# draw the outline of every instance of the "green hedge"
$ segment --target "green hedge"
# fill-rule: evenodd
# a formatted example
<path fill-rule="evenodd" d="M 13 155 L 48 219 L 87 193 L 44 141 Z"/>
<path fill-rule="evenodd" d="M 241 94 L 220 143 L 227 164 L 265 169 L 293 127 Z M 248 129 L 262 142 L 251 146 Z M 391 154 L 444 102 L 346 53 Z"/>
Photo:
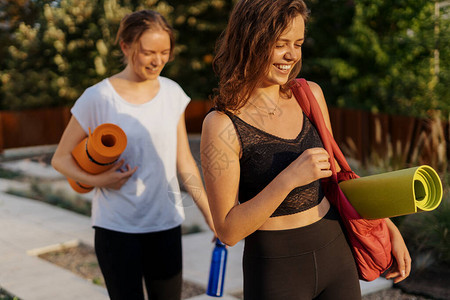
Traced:
<path fill-rule="evenodd" d="M 122 68 L 119 49 L 113 43 L 120 19 L 128 12 L 149 7 L 161 12 L 176 29 L 177 43 L 175 61 L 168 64 L 163 74 L 179 82 L 190 96 L 196 99 L 207 99 L 217 82 L 211 67 L 215 42 L 226 25 L 229 13 L 235 1 L 215 0 L 142 1 L 130 0 L 25 0 L 0 2 L 0 9 L 8 12 L 0 16 L 0 75 L 0 109 L 21 109 L 48 106 L 71 105 L 85 88 L 117 72 Z M 450 110 L 449 76 L 450 52 L 449 6 L 435 10 L 435 2 L 427 0 L 306 0 L 312 15 L 308 28 L 307 38 L 304 48 L 304 66 L 301 76 L 317 82 L 323 87 L 326 98 L 331 105 L 406 115 L 426 116 L 428 110 L 441 109 L 446 116 Z M 437 73 L 437 61 L 441 69 Z M 434 59 L 439 52 L 439 60 Z"/>

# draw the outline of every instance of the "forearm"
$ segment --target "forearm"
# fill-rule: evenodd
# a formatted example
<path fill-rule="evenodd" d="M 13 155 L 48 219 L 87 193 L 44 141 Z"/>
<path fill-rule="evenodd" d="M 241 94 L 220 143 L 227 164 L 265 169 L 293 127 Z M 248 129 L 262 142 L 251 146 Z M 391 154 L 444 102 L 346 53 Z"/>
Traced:
<path fill-rule="evenodd" d="M 312 148 L 305 151 L 282 171 L 262 190 L 254 197 L 240 204 L 238 197 L 240 186 L 241 163 L 240 158 L 241 149 L 238 136 L 235 131 L 229 129 L 234 128 L 230 119 L 224 114 L 212 112 L 206 117 L 203 125 L 201 145 L 201 152 L 202 165 L 208 199 L 212 214 L 216 231 L 221 241 L 231 246 L 257 230 L 266 222 L 287 196 L 295 187 L 303 186 L 319 179 L 331 176 L 328 153 L 322 148 Z M 227 139 L 219 138 L 225 131 L 228 135 Z"/>
<path fill-rule="evenodd" d="M 409 252 L 402 236 L 400 232 L 393 222 L 389 219 L 385 219 L 387 226 L 389 230 L 392 247 L 392 254 L 395 260 L 394 267 L 390 270 L 386 276 L 387 279 L 394 279 L 394 283 L 397 283 L 409 276 L 411 269 L 411 258 Z"/>
<path fill-rule="evenodd" d="M 110 169 L 98 174 L 91 174 L 82 170 L 71 156 L 64 157 L 64 156 L 55 155 L 52 161 L 52 166 L 64 175 L 78 182 L 86 184 L 91 186 L 109 188 L 119 190 L 137 170 L 137 167 L 132 168 L 127 163 L 124 167 L 124 160 L 122 159 L 113 165 Z"/>
<path fill-rule="evenodd" d="M 391 240 L 396 237 L 399 236 L 401 237 L 401 234 L 399 230 L 395 224 L 389 218 L 385 218 L 386 224 L 388 228 L 390 234 L 390 238 Z"/>
<path fill-rule="evenodd" d="M 238 204 L 231 208 L 225 217 L 215 222 L 216 228 L 219 238 L 228 245 L 232 246 L 257 230 L 264 224 L 283 201 L 292 189 L 283 178 L 283 174 L 280 174 L 258 194 L 251 199 L 241 204 Z M 220 199 L 215 200 L 213 197 L 210 201 L 220 201 Z"/>
<path fill-rule="evenodd" d="M 52 163 L 53 168 L 65 176 L 79 182 L 92 185 L 93 175 L 90 174 L 81 169 L 73 157 L 72 154 L 73 149 L 87 136 L 78 121 L 72 116 L 63 134 L 56 150 L 52 158 L 51 165 Z"/>
<path fill-rule="evenodd" d="M 56 153 L 52 159 L 51 163 L 54 169 L 62 174 L 67 177 L 79 182 L 91 185 L 95 185 L 93 183 L 95 180 L 95 176 L 81 169 L 71 155 L 64 155 Z"/>
<path fill-rule="evenodd" d="M 191 155 L 189 158 L 185 158 L 183 162 L 178 164 L 178 169 L 179 175 L 183 185 L 187 192 L 191 197 L 204 217 L 206 222 L 210 228 L 214 231 L 213 222 L 206 194 L 200 173 L 195 161 Z"/>
<path fill-rule="evenodd" d="M 206 194 L 198 169 L 197 172 L 191 173 L 180 173 L 180 176 L 187 193 L 191 196 L 193 200 L 204 217 L 206 222 L 211 229 L 213 229 L 213 223 L 211 214 Z"/>

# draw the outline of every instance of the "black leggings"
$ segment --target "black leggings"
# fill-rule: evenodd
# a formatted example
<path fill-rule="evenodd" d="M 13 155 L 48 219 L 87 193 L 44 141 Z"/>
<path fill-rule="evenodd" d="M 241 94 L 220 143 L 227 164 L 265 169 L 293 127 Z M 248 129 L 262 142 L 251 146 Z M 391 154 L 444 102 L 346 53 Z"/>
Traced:
<path fill-rule="evenodd" d="M 181 299 L 182 269 L 181 226 L 172 229 L 159 232 L 139 234 L 124 233 L 95 227 L 95 249 L 99 264 L 105 280 L 109 296 L 113 300 L 144 300 L 143 283 L 144 278 L 147 293 L 150 299 L 177 300 Z"/>
<path fill-rule="evenodd" d="M 342 231 L 338 216 L 334 209 L 330 209 L 324 218 L 310 225 L 294 229 L 275 231 L 256 231 L 245 239 L 243 263 L 244 279 L 244 300 L 303 300 L 318 299 L 347 300 L 362 299 L 356 266 L 350 248 Z"/>

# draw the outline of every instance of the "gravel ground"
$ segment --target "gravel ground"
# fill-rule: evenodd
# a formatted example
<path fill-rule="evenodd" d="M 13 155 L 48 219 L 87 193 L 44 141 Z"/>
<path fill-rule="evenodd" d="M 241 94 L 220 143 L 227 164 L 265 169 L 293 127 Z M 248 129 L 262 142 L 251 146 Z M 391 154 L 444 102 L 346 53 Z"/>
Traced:
<path fill-rule="evenodd" d="M 430 298 L 409 294 L 405 293 L 401 290 L 397 288 L 390 288 L 392 289 L 388 289 L 373 293 L 362 297 L 362 300 L 434 300 L 434 298 Z M 240 299 L 241 300 L 243 299 L 242 294 L 238 294 L 240 295 L 233 295 L 236 297 Z"/>
<path fill-rule="evenodd" d="M 435 298 L 430 298 L 411 294 L 405 293 L 400 289 L 396 288 L 392 288 L 388 289 L 366 295 L 362 297 L 362 300 L 435 300 Z M 240 295 L 233 295 L 236 297 L 240 299 L 241 300 L 243 299 L 242 294 L 238 294 Z"/>
<path fill-rule="evenodd" d="M 428 298 L 426 297 L 409 294 L 402 292 L 402 290 L 395 288 L 390 288 L 392 289 L 387 289 L 382 291 L 367 295 L 362 297 L 362 300 L 430 300 L 434 298 Z"/>

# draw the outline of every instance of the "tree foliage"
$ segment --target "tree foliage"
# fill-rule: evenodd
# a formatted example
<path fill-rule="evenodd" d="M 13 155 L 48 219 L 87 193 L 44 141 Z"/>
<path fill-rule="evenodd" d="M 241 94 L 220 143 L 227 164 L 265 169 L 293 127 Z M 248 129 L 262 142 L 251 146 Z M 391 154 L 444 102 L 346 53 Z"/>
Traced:
<path fill-rule="evenodd" d="M 0 75 L 0 108 L 15 109 L 49 106 L 70 105 L 89 86 L 112 74 L 119 72 L 122 67 L 119 48 L 114 44 L 116 32 L 121 19 L 132 11 L 147 8 L 157 10 L 167 18 L 170 23 L 174 25 L 177 37 L 176 53 L 177 57 L 176 61 L 168 64 L 164 74 L 180 82 L 191 97 L 205 98 L 215 83 L 215 79 L 211 68 L 215 39 L 219 35 L 226 23 L 226 17 L 222 13 L 230 9 L 231 3 L 221 0 L 199 1 L 170 1 L 102 0 L 71 0 L 49 1 L 41 0 L 39 17 L 33 22 L 20 22 L 12 36 L 4 32 L 1 36 L 8 36 L 10 41 Z M 13 5 L 7 3 L 10 10 Z"/>
<path fill-rule="evenodd" d="M 449 112 L 450 100 L 447 88 L 450 84 L 448 73 L 449 54 L 448 47 L 450 30 L 449 26 L 448 11 L 443 7 L 436 16 L 434 1 L 425 0 L 370 0 L 340 1 L 330 1 L 333 5 L 324 14 L 318 13 L 323 7 L 323 1 L 311 1 L 313 19 L 310 25 L 311 46 L 308 53 L 312 54 L 312 60 L 305 56 L 305 73 L 325 84 L 328 101 L 336 105 L 399 114 L 423 116 L 431 109 L 439 109 Z M 434 68 L 437 63 L 441 66 L 439 72 Z M 435 53 L 439 53 L 439 60 L 435 60 Z"/>
<path fill-rule="evenodd" d="M 64 0 L 57 2 L 48 0 L 41 8 L 38 20 L 33 24 L 21 23 L 14 33 L 12 44 L 8 47 L 9 59 L 5 62 L 6 70 L 1 72 L 2 107 L 11 109 L 70 104 L 77 98 L 86 87 L 98 81 L 100 77 L 106 76 L 109 70 L 117 70 L 118 66 L 117 59 L 113 57 L 117 52 L 111 47 L 117 25 L 121 18 L 128 10 L 124 9 L 112 1 L 82 0 Z"/>
<path fill-rule="evenodd" d="M 180 0 L 174 1 L 144 0 L 0 0 L 0 60 L 0 109 L 19 109 L 46 106 L 69 105 L 89 86 L 117 72 L 122 68 L 119 48 L 113 43 L 119 22 L 124 15 L 132 11 L 147 8 L 156 10 L 163 14 L 174 27 L 177 39 L 175 60 L 167 65 L 163 74 L 179 82 L 189 95 L 194 98 L 206 99 L 217 83 L 211 67 L 215 41 L 225 27 L 229 13 L 235 1 L 229 0 Z M 304 52 L 302 76 L 318 82 L 322 86 L 329 104 L 384 112 L 423 116 L 431 109 L 441 109 L 446 114 L 450 111 L 449 76 L 450 54 L 450 19 L 449 7 L 442 7 L 436 15 L 434 0 L 305 0 L 311 10 L 311 21 L 308 26 Z"/>

